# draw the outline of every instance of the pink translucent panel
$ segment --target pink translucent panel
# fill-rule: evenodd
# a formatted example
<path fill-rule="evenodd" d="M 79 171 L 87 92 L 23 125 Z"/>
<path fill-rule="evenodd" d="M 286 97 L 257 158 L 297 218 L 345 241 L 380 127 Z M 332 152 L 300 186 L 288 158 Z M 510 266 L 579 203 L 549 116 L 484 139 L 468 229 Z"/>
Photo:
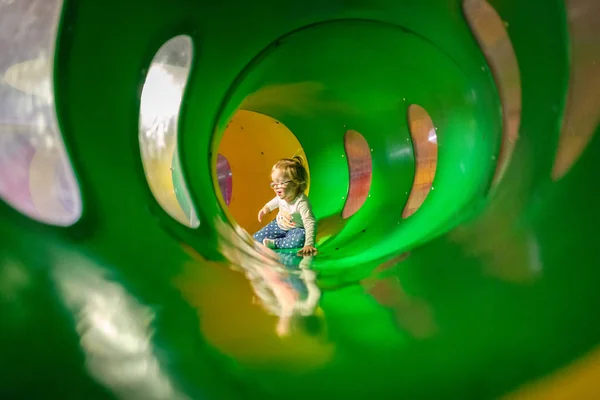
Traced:
<path fill-rule="evenodd" d="M 350 130 L 345 133 L 344 141 L 345 149 L 348 162 L 350 177 L 348 196 L 342 214 L 342 218 L 348 218 L 357 212 L 365 202 L 369 194 L 372 178 L 372 162 L 370 148 L 365 138 L 360 133 Z"/>
<path fill-rule="evenodd" d="M 217 176 L 220 189 L 225 202 L 228 206 L 230 204 L 232 195 L 232 173 L 230 165 L 226 157 L 221 154 L 218 154 L 217 163 Z"/>
<path fill-rule="evenodd" d="M 14 136 L 6 132 L 0 131 L 0 192 L 6 201 L 10 204 L 19 205 L 19 210 L 24 213 L 33 217 L 37 217 L 38 213 L 31 196 L 29 185 L 30 166 L 36 150 L 34 146 L 28 141 L 25 135 Z"/>
<path fill-rule="evenodd" d="M 82 209 L 80 191 L 67 155 L 58 124 L 55 108 L 53 67 L 57 29 L 64 0 L 22 0 L 18 1 L 0 1 L 0 37 L 11 38 L 0 43 L 0 198 L 25 215 L 48 224 L 67 226 L 74 224 L 81 217 Z"/>

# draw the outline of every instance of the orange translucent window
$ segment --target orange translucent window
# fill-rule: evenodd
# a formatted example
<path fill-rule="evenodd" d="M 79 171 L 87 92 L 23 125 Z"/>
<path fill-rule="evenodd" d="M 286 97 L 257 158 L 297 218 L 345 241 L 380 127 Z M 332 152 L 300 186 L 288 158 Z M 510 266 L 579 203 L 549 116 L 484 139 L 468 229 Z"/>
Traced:
<path fill-rule="evenodd" d="M 370 148 L 365 138 L 359 133 L 350 129 L 344 136 L 344 144 L 349 167 L 350 178 L 348 196 L 342 214 L 342 218 L 348 218 L 357 212 L 363 205 L 368 197 L 371 186 L 372 176 L 372 162 Z"/>
<path fill-rule="evenodd" d="M 431 189 L 437 167 L 438 151 L 436 130 L 432 121 L 425 109 L 417 105 L 411 105 L 408 110 L 408 120 L 415 158 L 415 172 L 413 185 L 406 205 L 402 214 L 403 218 L 407 218 L 414 214 L 423 204 Z"/>

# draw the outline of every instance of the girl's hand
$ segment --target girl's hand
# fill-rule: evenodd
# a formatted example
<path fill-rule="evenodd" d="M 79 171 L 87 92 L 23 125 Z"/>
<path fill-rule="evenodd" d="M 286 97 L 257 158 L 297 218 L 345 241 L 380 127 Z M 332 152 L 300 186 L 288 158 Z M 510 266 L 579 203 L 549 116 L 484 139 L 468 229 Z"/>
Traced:
<path fill-rule="evenodd" d="M 259 212 L 258 215 L 258 221 L 261 222 L 262 222 L 262 217 L 269 213 L 268 209 L 267 209 L 263 207 Z"/>
<path fill-rule="evenodd" d="M 318 250 L 313 246 L 305 246 L 297 253 L 300 255 L 313 255 L 317 254 Z"/>

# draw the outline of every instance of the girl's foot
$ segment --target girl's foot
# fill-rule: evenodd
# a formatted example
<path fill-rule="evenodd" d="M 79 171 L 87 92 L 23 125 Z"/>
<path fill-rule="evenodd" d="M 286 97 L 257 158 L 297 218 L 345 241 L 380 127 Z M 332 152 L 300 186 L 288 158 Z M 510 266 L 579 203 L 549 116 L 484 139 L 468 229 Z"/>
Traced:
<path fill-rule="evenodd" d="M 270 239 L 264 239 L 262 244 L 271 249 L 275 249 L 276 248 L 275 241 L 276 240 Z"/>

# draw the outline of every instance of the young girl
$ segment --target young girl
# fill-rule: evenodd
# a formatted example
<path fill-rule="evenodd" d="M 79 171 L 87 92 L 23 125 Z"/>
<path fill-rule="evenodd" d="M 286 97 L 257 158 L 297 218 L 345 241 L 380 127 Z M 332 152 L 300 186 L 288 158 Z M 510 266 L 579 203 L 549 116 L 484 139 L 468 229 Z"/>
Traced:
<path fill-rule="evenodd" d="M 315 242 L 316 228 L 316 220 L 312 212 L 309 200 L 304 194 L 308 184 L 308 174 L 303 164 L 303 160 L 300 156 L 296 156 L 291 159 L 282 159 L 273 166 L 271 177 L 272 181 L 270 185 L 277 195 L 258 212 L 258 220 L 262 223 L 262 217 L 274 210 L 279 209 L 276 219 L 254 234 L 253 238 L 268 247 L 274 249 L 285 249 L 302 248 L 299 253 L 309 255 L 316 254 Z"/>

